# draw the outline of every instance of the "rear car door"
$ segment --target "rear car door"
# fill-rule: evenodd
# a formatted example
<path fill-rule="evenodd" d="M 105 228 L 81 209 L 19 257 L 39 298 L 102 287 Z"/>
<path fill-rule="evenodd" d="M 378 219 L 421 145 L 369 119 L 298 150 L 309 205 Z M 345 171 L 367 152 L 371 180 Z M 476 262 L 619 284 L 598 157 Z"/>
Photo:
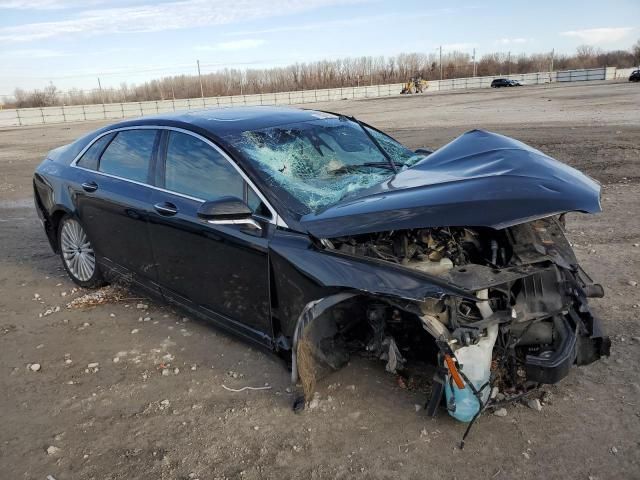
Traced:
<path fill-rule="evenodd" d="M 270 345 L 272 337 L 269 296 L 268 239 L 271 225 L 267 219 L 256 215 L 263 228 L 259 230 L 240 225 L 215 225 L 198 218 L 197 211 L 204 202 L 224 196 L 233 196 L 244 200 L 259 211 L 261 202 L 236 168 L 222 151 L 207 140 L 184 131 L 165 130 L 157 168 L 156 185 L 161 188 L 154 191 L 151 200 L 155 210 L 151 213 L 149 226 L 160 286 L 167 297 L 199 311 L 223 326 L 261 343 Z"/>
<path fill-rule="evenodd" d="M 97 140 L 83 155 L 75 165 L 82 170 L 78 175 L 80 180 L 76 195 L 78 215 L 95 249 L 99 261 L 109 270 L 114 270 L 141 285 L 153 288 L 156 277 L 147 226 L 147 218 L 149 213 L 152 188 L 149 183 L 152 160 L 157 151 L 160 134 L 158 129 L 134 128 L 111 133 Z"/>

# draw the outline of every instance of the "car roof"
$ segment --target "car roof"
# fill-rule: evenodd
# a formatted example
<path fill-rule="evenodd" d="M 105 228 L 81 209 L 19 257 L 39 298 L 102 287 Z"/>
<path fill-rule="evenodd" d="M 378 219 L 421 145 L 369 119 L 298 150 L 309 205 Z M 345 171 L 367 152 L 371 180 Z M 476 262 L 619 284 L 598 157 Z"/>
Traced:
<path fill-rule="evenodd" d="M 278 125 L 303 122 L 333 117 L 333 115 L 319 111 L 288 107 L 260 106 L 239 106 L 237 107 L 220 107 L 147 116 L 110 125 L 108 129 L 136 126 L 152 125 L 182 127 L 190 129 L 204 130 L 215 136 L 225 136 L 231 134 L 271 127 Z"/>

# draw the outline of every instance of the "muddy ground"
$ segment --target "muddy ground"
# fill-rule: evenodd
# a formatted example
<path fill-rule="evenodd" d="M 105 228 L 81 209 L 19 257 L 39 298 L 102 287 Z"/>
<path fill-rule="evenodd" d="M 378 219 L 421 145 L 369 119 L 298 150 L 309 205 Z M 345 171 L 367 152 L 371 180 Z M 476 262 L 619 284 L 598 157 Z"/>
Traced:
<path fill-rule="evenodd" d="M 588 367 L 575 368 L 563 382 L 544 389 L 551 394 L 540 412 L 520 404 L 509 406 L 507 417 L 481 416 L 464 450 L 456 448 L 466 427 L 444 414 L 430 420 L 418 406 L 425 404 L 424 392 L 403 389 L 381 364 L 358 358 L 319 386 L 320 406 L 297 416 L 292 412 L 288 373 L 280 360 L 162 304 L 142 299 L 134 292 L 95 308 L 67 309 L 66 304 L 87 292 L 75 291 L 47 243 L 32 206 L 30 177 L 48 149 L 68 142 L 100 125 L 91 123 L 0 130 L 0 479 L 54 479 L 377 478 L 611 479 L 640 478 L 640 327 L 637 320 L 640 308 L 640 259 L 640 85 L 623 83 L 567 85 L 339 102 L 319 107 L 356 115 L 388 131 L 410 146 L 438 147 L 467 129 L 484 128 L 516 137 L 582 170 L 602 182 L 604 213 L 596 216 L 573 214 L 568 217 L 569 236 L 585 269 L 606 288 L 606 298 L 591 301 L 613 340 L 612 357 Z M 264 390 L 230 392 L 222 387 L 271 386 Z M 27 367 L 35 362 L 42 367 L 37 373 Z"/>

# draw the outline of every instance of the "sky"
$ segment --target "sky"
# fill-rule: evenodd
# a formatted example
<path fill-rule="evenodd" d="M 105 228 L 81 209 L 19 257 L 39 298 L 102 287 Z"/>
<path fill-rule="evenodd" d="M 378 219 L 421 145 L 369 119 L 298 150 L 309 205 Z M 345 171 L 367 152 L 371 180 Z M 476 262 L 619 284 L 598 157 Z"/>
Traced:
<path fill-rule="evenodd" d="M 478 55 L 498 51 L 517 53 L 549 52 L 573 53 L 578 45 L 586 44 L 605 49 L 627 49 L 640 38 L 640 0 L 490 1 L 485 0 L 440 2 L 427 1 L 405 2 L 397 0 L 10 0 L 0 0 L 0 95 L 10 95 L 17 86 L 25 89 L 42 88 L 51 82 L 64 91 L 71 88 L 94 89 L 100 79 L 103 87 L 118 86 L 123 82 L 135 83 L 172 74 L 197 74 L 196 63 L 199 59 L 203 73 L 225 68 L 262 68 L 317 60 L 368 55 L 385 56 L 411 52 L 434 53 L 441 45 L 444 52 L 455 49 L 470 52 L 475 48 Z"/>

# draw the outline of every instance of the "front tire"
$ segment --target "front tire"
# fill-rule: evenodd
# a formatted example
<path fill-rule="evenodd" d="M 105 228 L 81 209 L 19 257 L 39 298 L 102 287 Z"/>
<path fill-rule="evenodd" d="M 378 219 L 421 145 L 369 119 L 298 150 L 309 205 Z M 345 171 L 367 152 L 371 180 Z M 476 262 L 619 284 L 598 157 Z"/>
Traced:
<path fill-rule="evenodd" d="M 74 283 L 84 288 L 96 288 L 105 284 L 98 264 L 96 260 L 95 252 L 87 235 L 81 223 L 75 218 L 67 214 L 59 223 L 58 234 L 58 244 L 63 266 Z"/>

